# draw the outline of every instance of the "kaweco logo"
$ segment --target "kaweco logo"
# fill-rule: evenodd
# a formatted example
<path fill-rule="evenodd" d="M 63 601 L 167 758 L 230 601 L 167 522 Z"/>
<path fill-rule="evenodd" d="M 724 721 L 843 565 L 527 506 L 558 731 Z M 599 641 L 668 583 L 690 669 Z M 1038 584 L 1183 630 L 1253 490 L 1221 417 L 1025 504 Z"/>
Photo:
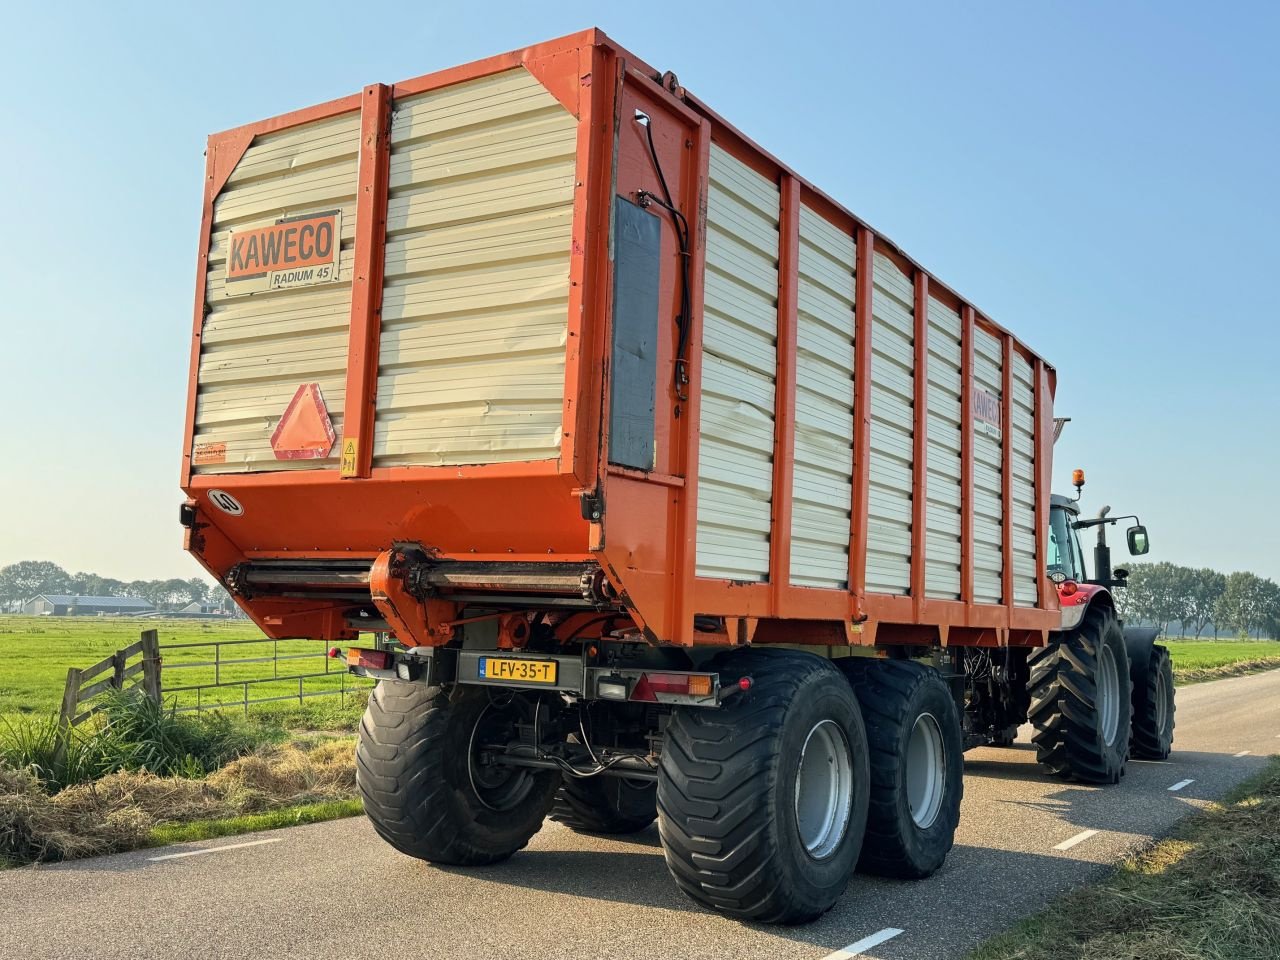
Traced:
<path fill-rule="evenodd" d="M 228 294 L 233 296 L 241 290 L 230 285 L 250 280 L 262 281 L 252 286 L 256 289 L 276 290 L 331 281 L 337 278 L 341 235 L 339 211 L 331 211 L 280 220 L 271 225 L 231 231 L 229 235 L 226 279 L 229 285 Z"/>

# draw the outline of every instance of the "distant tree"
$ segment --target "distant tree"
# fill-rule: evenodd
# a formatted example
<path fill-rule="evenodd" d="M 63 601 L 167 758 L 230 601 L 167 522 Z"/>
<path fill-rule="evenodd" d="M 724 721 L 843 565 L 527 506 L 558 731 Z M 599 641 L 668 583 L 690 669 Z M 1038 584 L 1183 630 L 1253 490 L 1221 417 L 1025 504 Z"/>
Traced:
<path fill-rule="evenodd" d="M 0 569 L 0 602 L 19 601 L 26 601 L 39 594 L 54 594 L 67 592 L 70 580 L 68 573 L 57 564 L 47 561 L 22 561 Z"/>
<path fill-rule="evenodd" d="M 192 601 L 204 603 L 207 599 L 210 586 L 206 581 L 201 578 L 195 577 L 186 581 L 189 589 Z"/>
<path fill-rule="evenodd" d="M 1163 633 L 1171 622 L 1185 623 L 1192 617 L 1192 605 L 1190 597 L 1195 588 L 1198 572 L 1167 562 L 1152 564 L 1135 564 L 1131 567 L 1127 588 L 1117 591 L 1117 600 L 1122 617 L 1129 620 L 1150 622 L 1159 626 Z"/>
<path fill-rule="evenodd" d="M 1130 575 L 1127 581 L 1127 586 L 1115 593 L 1119 614 L 1124 620 L 1132 622 L 1151 622 L 1156 620 L 1156 604 L 1154 598 L 1154 581 L 1152 573 L 1154 565 L 1149 563 L 1135 563 L 1130 566 Z"/>
<path fill-rule="evenodd" d="M 1226 576 L 1209 568 L 1202 568 L 1195 571 L 1191 583 L 1191 589 L 1188 599 L 1188 620 L 1186 624 L 1195 626 L 1195 637 L 1200 637 L 1207 625 L 1214 619 L 1218 604 L 1226 588 Z"/>
<path fill-rule="evenodd" d="M 122 596 L 135 597 L 150 600 L 150 582 L 141 580 L 137 580 L 122 583 Z"/>
<path fill-rule="evenodd" d="M 70 576 L 67 589 L 69 593 L 87 596 L 110 596 L 105 579 L 93 573 L 77 572 Z"/>
<path fill-rule="evenodd" d="M 1280 586 L 1270 579 L 1266 579 L 1262 581 L 1261 595 L 1260 630 L 1273 639 L 1280 638 Z"/>
<path fill-rule="evenodd" d="M 1245 637 L 1252 632 L 1260 636 L 1262 629 L 1280 618 L 1280 590 L 1273 581 L 1263 579 L 1250 572 L 1237 572 L 1227 575 L 1225 589 L 1216 609 L 1217 621 Z"/>
<path fill-rule="evenodd" d="M 151 595 L 149 599 L 162 609 L 171 610 L 178 609 L 192 602 L 194 598 L 192 585 L 190 581 L 175 578 L 161 581 L 155 581 L 150 585 Z"/>

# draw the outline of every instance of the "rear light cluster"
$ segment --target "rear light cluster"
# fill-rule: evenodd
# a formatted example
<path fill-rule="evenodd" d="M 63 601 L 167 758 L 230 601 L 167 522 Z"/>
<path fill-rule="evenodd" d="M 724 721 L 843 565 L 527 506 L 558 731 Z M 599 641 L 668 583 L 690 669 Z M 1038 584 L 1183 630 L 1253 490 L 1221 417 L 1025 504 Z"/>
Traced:
<path fill-rule="evenodd" d="M 388 651 L 364 649 L 352 647 L 347 651 L 346 662 L 349 667 L 360 667 L 370 669 L 386 670 L 391 666 L 392 656 Z"/>
<path fill-rule="evenodd" d="M 650 672 L 644 672 L 631 684 L 622 676 L 601 678 L 597 683 L 596 691 L 599 698 L 611 700 L 629 700 L 635 702 L 659 702 L 659 695 L 700 698 L 712 696 L 715 687 L 713 674 Z"/>

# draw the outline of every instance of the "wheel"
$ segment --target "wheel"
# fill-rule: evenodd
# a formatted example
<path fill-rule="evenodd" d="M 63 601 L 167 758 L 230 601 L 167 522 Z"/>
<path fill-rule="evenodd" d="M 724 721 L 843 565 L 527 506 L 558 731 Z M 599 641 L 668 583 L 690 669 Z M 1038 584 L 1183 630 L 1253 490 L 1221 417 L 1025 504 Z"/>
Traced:
<path fill-rule="evenodd" d="M 1046 647 L 1034 649 L 1028 658 L 1030 673 L 1028 688 L 1031 700 L 1029 718 L 1035 729 L 1032 739 L 1040 762 L 1052 775 L 1094 783 L 1117 783 L 1122 776 L 1129 749 L 1131 708 L 1129 663 L 1122 633 L 1113 611 L 1105 607 L 1091 606 L 1077 630 L 1055 636 Z"/>
<path fill-rule="evenodd" d="M 555 798 L 550 817 L 578 832 L 597 834 L 630 834 L 642 830 L 656 819 L 656 781 L 637 781 L 614 777 L 598 776 L 586 779 L 565 778 Z"/>
<path fill-rule="evenodd" d="M 474 750 L 475 743 L 505 740 L 512 725 L 521 719 L 529 704 L 516 696 L 502 705 L 491 700 L 487 690 L 458 688 L 451 693 L 418 682 L 384 681 L 377 683 L 361 722 L 356 752 L 358 788 L 367 814 L 377 833 L 400 852 L 437 863 L 470 866 L 500 862 L 525 846 L 540 827 L 560 781 L 560 773 L 484 764 Z"/>
<path fill-rule="evenodd" d="M 936 670 L 916 662 L 847 657 L 836 662 L 853 687 L 862 711 L 870 750 L 871 789 L 867 830 L 858 869 L 888 877 L 923 878 L 938 870 L 953 845 L 963 790 L 963 746 L 958 713 L 949 687 Z"/>
<path fill-rule="evenodd" d="M 1151 649 L 1145 676 L 1134 678 L 1131 753 L 1136 759 L 1165 760 L 1171 752 L 1175 723 L 1175 705 L 1174 682 L 1171 659 L 1166 647 L 1155 645 Z"/>
<path fill-rule="evenodd" d="M 786 924 L 808 922 L 828 910 L 844 891 L 861 851 L 868 803 L 868 759 L 865 729 L 853 690 L 830 662 L 810 654 L 773 650 L 745 650 L 717 656 L 711 666 L 729 686 L 750 676 L 750 688 L 729 698 L 719 709 L 679 708 L 673 712 L 664 740 L 657 791 L 660 835 L 667 865 L 678 886 L 696 902 L 737 919 Z"/>

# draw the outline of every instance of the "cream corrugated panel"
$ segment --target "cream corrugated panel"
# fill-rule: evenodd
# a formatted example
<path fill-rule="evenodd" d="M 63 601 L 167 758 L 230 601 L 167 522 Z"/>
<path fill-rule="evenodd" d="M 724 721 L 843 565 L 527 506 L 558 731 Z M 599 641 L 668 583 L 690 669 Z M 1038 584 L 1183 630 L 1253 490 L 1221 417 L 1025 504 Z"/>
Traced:
<path fill-rule="evenodd" d="M 552 459 L 560 454 L 577 122 L 523 67 L 397 101 L 393 112 L 385 277 L 373 460 L 375 466 L 467 464 Z"/>
<path fill-rule="evenodd" d="M 1002 441 L 1000 431 L 983 424 L 975 418 L 973 443 L 974 575 L 975 601 L 987 603 L 1003 603 L 1003 579 Z M 974 329 L 974 384 L 1002 402 L 1002 358 L 1000 341 L 982 329 Z"/>
<path fill-rule="evenodd" d="M 792 585 L 843 588 L 847 586 L 852 476 L 854 362 L 854 308 L 855 244 L 852 238 L 804 206 L 800 212 L 798 275 L 796 416 L 790 565 Z"/>
<path fill-rule="evenodd" d="M 337 448 L 328 459 L 277 460 L 269 444 L 271 435 L 300 383 L 318 382 L 336 432 L 340 437 L 344 404 L 360 118 L 356 112 L 257 137 L 237 165 L 215 202 L 207 278 L 208 314 L 203 328 L 194 437 L 196 449 L 225 443 L 225 463 L 192 464 L 196 473 L 250 472 L 325 468 L 336 464 Z M 226 296 L 225 279 L 229 229 L 243 229 L 294 216 L 340 210 L 342 237 L 338 281 L 284 290 Z"/>
<path fill-rule="evenodd" d="M 1035 606 L 1039 599 L 1040 578 L 1036 555 L 1034 411 L 1033 367 L 1027 359 L 1015 351 L 1013 358 L 1013 405 L 1012 410 L 1013 432 L 1013 543 L 1014 601 L 1018 605 Z"/>
<path fill-rule="evenodd" d="M 928 374 L 926 541 L 925 592 L 928 597 L 955 599 L 960 597 L 962 487 L 961 482 L 962 398 L 961 393 L 962 363 L 962 331 L 960 314 L 931 296 L 928 302 Z"/>
<path fill-rule="evenodd" d="M 867 591 L 905 595 L 910 589 L 914 407 L 914 293 L 911 281 L 886 257 L 877 253 L 874 258 L 872 312 L 871 421 L 866 576 Z"/>
<path fill-rule="evenodd" d="M 768 579 L 776 364 L 779 187 L 712 144 L 708 197 L 697 521 L 697 576 L 744 581 Z"/>

